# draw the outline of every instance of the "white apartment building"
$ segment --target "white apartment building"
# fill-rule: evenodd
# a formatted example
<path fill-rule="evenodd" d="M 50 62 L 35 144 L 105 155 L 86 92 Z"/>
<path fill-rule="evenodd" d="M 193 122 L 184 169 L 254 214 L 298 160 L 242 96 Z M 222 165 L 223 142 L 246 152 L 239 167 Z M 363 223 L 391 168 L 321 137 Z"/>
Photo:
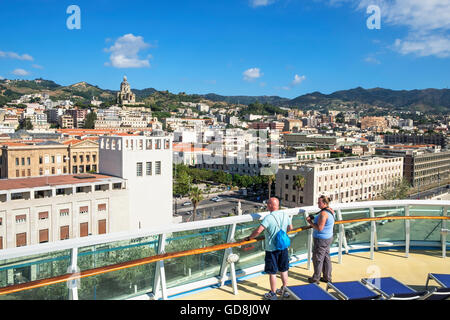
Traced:
<path fill-rule="evenodd" d="M 280 165 L 276 177 L 276 195 L 281 201 L 283 206 L 294 207 L 315 205 L 319 196 L 324 195 L 328 196 L 332 201 L 345 203 L 366 200 L 371 200 L 381 195 L 384 189 L 392 185 L 393 182 L 403 178 L 403 157 L 386 157 L 376 156 L 370 157 L 318 160 L 305 163 Z M 305 186 L 299 190 L 295 187 L 295 180 L 297 175 L 302 175 L 305 179 Z"/>
<path fill-rule="evenodd" d="M 169 224 L 173 222 L 172 213 L 173 194 L 172 189 L 172 165 L 173 161 L 171 137 L 159 135 L 149 136 L 130 136 L 102 136 L 99 140 L 99 171 L 105 174 L 126 179 L 129 192 L 128 202 L 129 212 L 129 223 L 130 230 L 135 230 Z"/>
<path fill-rule="evenodd" d="M 0 179 L 0 249 L 12 248 L 87 236 L 123 231 L 128 230 L 128 209 L 127 204 L 128 192 L 125 180 L 111 176 L 96 174 L 87 175 L 66 175 L 12 179 Z"/>

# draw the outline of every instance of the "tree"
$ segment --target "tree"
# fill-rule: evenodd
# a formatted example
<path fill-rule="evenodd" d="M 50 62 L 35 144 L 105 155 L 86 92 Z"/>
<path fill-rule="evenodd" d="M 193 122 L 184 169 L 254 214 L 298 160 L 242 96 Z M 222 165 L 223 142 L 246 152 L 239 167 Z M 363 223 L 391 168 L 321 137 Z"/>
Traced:
<path fill-rule="evenodd" d="M 271 187 L 273 183 L 273 182 L 275 179 L 275 174 L 274 176 L 273 174 L 268 176 L 268 199 L 272 198 L 271 197 Z"/>
<path fill-rule="evenodd" d="M 404 179 L 399 179 L 393 182 L 391 187 L 389 187 L 385 188 L 381 194 L 381 197 L 385 200 L 395 200 L 406 199 L 408 195 L 408 191 L 410 190 L 410 185 L 408 181 L 408 180 Z"/>
<path fill-rule="evenodd" d="M 193 221 L 195 221 L 195 218 L 198 204 L 204 199 L 203 196 L 202 191 L 197 187 L 192 187 L 190 191 L 189 192 L 189 197 L 193 205 Z"/>
<path fill-rule="evenodd" d="M 191 184 L 192 179 L 186 171 L 182 170 L 179 172 L 175 178 L 175 183 L 173 191 L 174 195 L 179 195 L 183 196 L 189 193 L 189 189 Z"/>
<path fill-rule="evenodd" d="M 304 188 L 306 181 L 305 177 L 302 175 L 300 174 L 295 177 L 294 184 L 296 188 L 297 192 L 297 203 L 299 203 L 300 193 L 300 191 Z"/>
<path fill-rule="evenodd" d="M 97 116 L 95 112 L 91 112 L 87 114 L 85 122 L 85 126 L 83 126 L 87 129 L 94 129 L 95 127 L 95 121 L 97 120 Z"/>

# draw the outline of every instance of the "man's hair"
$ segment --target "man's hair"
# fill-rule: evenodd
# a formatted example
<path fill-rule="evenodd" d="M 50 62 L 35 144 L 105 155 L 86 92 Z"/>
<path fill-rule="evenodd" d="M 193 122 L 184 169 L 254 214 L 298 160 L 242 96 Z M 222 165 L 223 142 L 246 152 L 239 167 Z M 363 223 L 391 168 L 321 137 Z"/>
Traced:
<path fill-rule="evenodd" d="M 330 205 L 328 204 L 332 201 L 329 199 L 330 198 L 324 195 L 322 195 L 318 198 L 323 200 L 321 201 L 327 205 Z"/>

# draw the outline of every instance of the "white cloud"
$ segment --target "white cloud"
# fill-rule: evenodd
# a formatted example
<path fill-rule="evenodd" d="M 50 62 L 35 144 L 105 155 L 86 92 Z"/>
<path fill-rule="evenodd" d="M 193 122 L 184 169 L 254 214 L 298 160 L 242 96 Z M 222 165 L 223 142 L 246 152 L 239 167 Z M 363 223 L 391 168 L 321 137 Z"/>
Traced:
<path fill-rule="evenodd" d="M 382 29 L 384 25 L 398 26 L 406 28 L 408 35 L 403 39 L 397 39 L 391 47 L 392 48 L 402 54 L 414 54 L 418 56 L 434 56 L 442 58 L 449 57 L 450 45 L 450 4 L 450 0 L 325 0 L 331 5 L 339 5 L 345 3 L 349 3 L 357 10 L 366 12 L 366 8 L 370 5 L 376 5 L 380 7 Z"/>
<path fill-rule="evenodd" d="M 302 75 L 303 76 L 300 76 L 296 74 L 295 73 L 294 79 L 291 84 L 293 86 L 297 85 L 304 81 L 305 79 L 306 81 L 306 76 Z"/>
<path fill-rule="evenodd" d="M 23 69 L 18 68 L 18 69 L 13 70 L 11 73 L 18 76 L 25 76 L 30 74 L 31 73 Z"/>
<path fill-rule="evenodd" d="M 250 0 L 250 6 L 254 7 L 258 7 L 267 6 L 275 2 L 277 0 Z"/>
<path fill-rule="evenodd" d="M 150 67 L 149 56 L 145 59 L 140 59 L 138 55 L 140 51 L 148 48 L 151 46 L 149 44 L 144 42 L 143 36 L 135 36 L 132 34 L 126 34 L 115 41 L 114 45 L 104 51 L 111 52 L 110 58 L 110 62 L 105 63 L 105 65 L 109 65 L 118 68 L 135 68 Z"/>
<path fill-rule="evenodd" d="M 0 80 L 4 80 L 5 78 L 1 76 L 0 75 Z"/>
<path fill-rule="evenodd" d="M 243 72 L 243 80 L 248 81 L 252 81 L 259 78 L 263 76 L 263 72 L 262 74 L 259 68 L 251 68 Z"/>
<path fill-rule="evenodd" d="M 22 60 L 32 61 L 34 60 L 32 56 L 28 54 L 23 54 L 21 55 L 14 52 L 8 52 L 0 51 L 0 58 L 8 58 Z"/>
<path fill-rule="evenodd" d="M 422 57 L 427 56 L 433 55 L 441 58 L 445 58 L 450 57 L 450 39 L 446 37 L 438 36 L 416 36 L 405 39 L 406 40 L 396 39 L 393 48 L 402 54 L 414 54 Z"/>
<path fill-rule="evenodd" d="M 35 64 L 33 64 L 32 67 L 38 69 L 44 69 L 43 66 Z"/>
<path fill-rule="evenodd" d="M 372 56 L 368 56 L 363 60 L 367 63 L 372 64 L 381 64 L 381 62 L 379 60 Z"/>

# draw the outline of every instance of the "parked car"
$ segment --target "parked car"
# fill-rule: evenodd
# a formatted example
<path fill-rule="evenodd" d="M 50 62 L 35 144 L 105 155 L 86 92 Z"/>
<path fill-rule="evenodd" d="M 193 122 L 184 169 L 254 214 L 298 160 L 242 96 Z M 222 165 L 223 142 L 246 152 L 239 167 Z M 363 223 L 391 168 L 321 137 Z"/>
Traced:
<path fill-rule="evenodd" d="M 181 205 L 183 206 L 187 206 L 192 205 L 192 202 L 188 201 L 186 202 L 185 202 Z"/>

